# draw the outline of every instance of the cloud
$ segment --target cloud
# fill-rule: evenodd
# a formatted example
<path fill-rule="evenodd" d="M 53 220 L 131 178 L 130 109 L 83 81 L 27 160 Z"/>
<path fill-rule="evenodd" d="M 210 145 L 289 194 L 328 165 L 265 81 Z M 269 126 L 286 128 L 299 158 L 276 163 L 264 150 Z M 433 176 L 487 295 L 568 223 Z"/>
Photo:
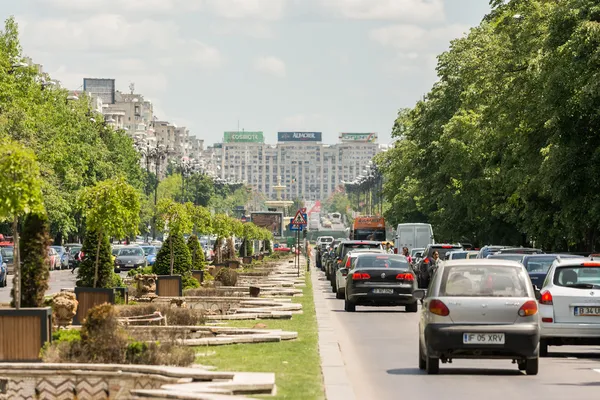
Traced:
<path fill-rule="evenodd" d="M 205 44 L 199 41 L 195 40 L 191 42 L 190 51 L 191 61 L 198 65 L 208 68 L 214 68 L 219 66 L 223 63 L 222 57 L 220 51 L 216 48 Z"/>
<path fill-rule="evenodd" d="M 323 0 L 324 7 L 331 10 L 341 17 L 350 19 L 369 20 L 392 20 L 410 22 L 436 23 L 445 20 L 444 4 L 444 0 Z"/>
<path fill-rule="evenodd" d="M 238 21 L 220 21 L 211 25 L 211 31 L 217 35 L 238 36 L 242 36 L 256 38 L 260 39 L 271 38 L 273 37 L 273 32 L 268 24 L 261 22 L 249 22 L 245 23 Z"/>
<path fill-rule="evenodd" d="M 323 115 L 316 113 L 311 113 L 307 114 L 303 113 L 300 113 L 283 118 L 281 125 L 283 131 L 320 131 L 327 122 Z"/>
<path fill-rule="evenodd" d="M 122 13 L 128 13 L 130 12 L 146 14 L 181 13 L 201 9 L 203 0 L 42 0 L 41 3 L 50 8 L 74 12 L 87 12 L 113 10 L 117 10 Z"/>
<path fill-rule="evenodd" d="M 272 20 L 278 20 L 283 16 L 286 0 L 206 0 L 208 7 L 218 16 L 231 19 L 249 19 Z"/>
<path fill-rule="evenodd" d="M 393 48 L 401 51 L 409 58 L 415 59 L 421 52 L 440 52 L 448 48 L 449 42 L 454 39 L 462 36 L 469 30 L 468 26 L 456 24 L 433 28 L 425 28 L 415 25 L 399 24 L 372 30 L 369 35 L 371 39 L 383 46 Z"/>
<path fill-rule="evenodd" d="M 284 62 L 280 59 L 276 57 L 272 56 L 268 56 L 264 57 L 261 57 L 255 60 L 254 66 L 256 70 L 265 73 L 281 78 L 285 77 L 286 73 L 286 67 Z"/>

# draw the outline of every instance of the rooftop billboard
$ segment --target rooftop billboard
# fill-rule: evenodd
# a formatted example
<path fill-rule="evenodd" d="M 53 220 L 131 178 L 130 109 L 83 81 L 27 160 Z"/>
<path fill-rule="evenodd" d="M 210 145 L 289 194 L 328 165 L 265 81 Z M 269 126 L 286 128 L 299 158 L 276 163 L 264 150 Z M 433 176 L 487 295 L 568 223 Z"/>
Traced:
<path fill-rule="evenodd" d="M 257 226 L 267 229 L 272 233 L 274 237 L 281 237 L 283 234 L 283 213 L 279 212 L 252 212 L 251 215 L 251 222 Z"/>
<path fill-rule="evenodd" d="M 281 142 L 309 141 L 318 142 L 322 141 L 322 132 L 278 132 L 278 141 Z"/>
<path fill-rule="evenodd" d="M 342 142 L 362 142 L 375 143 L 377 140 L 377 133 L 341 133 L 339 137 Z"/>
<path fill-rule="evenodd" d="M 245 132 L 247 131 L 241 132 L 234 131 L 232 132 L 224 132 L 224 138 L 223 143 L 264 143 L 264 137 L 263 132 Z"/>

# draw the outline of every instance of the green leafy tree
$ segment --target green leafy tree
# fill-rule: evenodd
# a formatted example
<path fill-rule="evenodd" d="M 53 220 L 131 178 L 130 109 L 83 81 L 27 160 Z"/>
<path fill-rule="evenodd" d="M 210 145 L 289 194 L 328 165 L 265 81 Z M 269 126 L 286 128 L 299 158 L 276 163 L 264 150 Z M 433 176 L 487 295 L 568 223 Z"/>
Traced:
<path fill-rule="evenodd" d="M 139 192 L 122 178 L 116 178 L 103 181 L 83 191 L 79 200 L 80 207 L 86 220 L 87 230 L 97 232 L 98 240 L 95 253 L 95 262 L 93 287 L 97 287 L 99 277 L 100 255 L 101 243 L 105 235 L 119 238 L 137 234 L 140 220 L 140 205 Z"/>
<path fill-rule="evenodd" d="M 192 235 L 188 238 L 187 245 L 191 255 L 192 270 L 203 270 L 205 263 L 205 256 L 204 251 L 197 236 L 196 235 Z"/>
<path fill-rule="evenodd" d="M 192 256 L 190 251 L 181 232 L 175 232 L 168 235 L 168 238 L 159 251 L 157 255 L 155 264 L 153 266 L 153 273 L 160 275 L 174 275 L 189 276 L 192 269 Z"/>
<path fill-rule="evenodd" d="M 169 238 L 180 235 L 183 239 L 183 234 L 190 233 L 193 225 L 189 212 L 189 207 L 183 204 L 178 203 L 170 199 L 162 199 L 158 204 L 158 211 L 161 223 L 165 226 L 168 232 Z M 174 267 L 176 260 L 175 248 L 172 245 L 177 241 L 168 239 L 168 248 L 170 252 L 170 274 L 173 275 Z"/>
<path fill-rule="evenodd" d="M 82 248 L 84 254 L 84 258 L 77 270 L 77 287 L 112 288 L 118 286 L 116 281 L 110 241 L 108 235 L 96 230 L 87 230 Z"/>
<path fill-rule="evenodd" d="M 43 213 L 40 172 L 39 165 L 33 152 L 16 142 L 6 139 L 0 149 L 0 198 L 0 219 L 12 219 L 12 228 L 14 236 L 14 261 L 15 269 L 14 286 L 17 290 L 13 297 L 15 306 L 18 310 L 21 305 L 21 295 L 20 290 L 22 286 L 18 223 L 21 216 L 31 213 Z"/>
<path fill-rule="evenodd" d="M 51 242 L 48 232 L 48 218 L 43 214 L 32 213 L 27 215 L 24 221 L 20 247 L 23 254 L 21 273 L 22 280 L 28 283 L 22 287 L 21 296 L 21 307 L 44 307 L 44 296 L 49 286 L 48 249 Z M 14 287 L 11 291 L 11 297 L 15 298 Z M 15 305 L 14 299 L 11 306 Z"/>
<path fill-rule="evenodd" d="M 216 214 L 212 220 L 212 231 L 217 237 L 214 250 L 215 254 L 215 263 L 222 263 L 223 254 L 222 252 L 223 240 L 230 235 L 232 229 L 231 224 L 231 218 L 224 214 Z"/>

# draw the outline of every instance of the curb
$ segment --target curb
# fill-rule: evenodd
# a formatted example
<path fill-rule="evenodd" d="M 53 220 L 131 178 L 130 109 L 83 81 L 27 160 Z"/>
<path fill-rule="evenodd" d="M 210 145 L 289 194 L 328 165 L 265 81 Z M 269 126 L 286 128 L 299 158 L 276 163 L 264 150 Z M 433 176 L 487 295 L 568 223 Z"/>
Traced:
<path fill-rule="evenodd" d="M 324 281 L 320 281 L 318 277 L 325 276 L 320 270 L 315 267 L 311 267 L 311 276 L 318 329 L 319 351 L 321 358 L 321 367 L 324 380 L 326 400 L 356 400 L 355 394 L 347 374 L 345 364 L 340 349 L 340 345 L 335 335 L 335 332 L 332 324 L 331 313 L 327 306 L 327 300 L 321 289 Z"/>

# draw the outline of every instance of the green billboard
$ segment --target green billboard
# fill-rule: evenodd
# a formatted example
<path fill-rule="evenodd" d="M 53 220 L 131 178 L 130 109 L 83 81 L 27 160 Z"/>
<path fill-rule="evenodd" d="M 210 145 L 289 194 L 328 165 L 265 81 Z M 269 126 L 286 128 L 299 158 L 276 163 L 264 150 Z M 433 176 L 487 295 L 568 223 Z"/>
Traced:
<path fill-rule="evenodd" d="M 377 133 L 341 133 L 340 136 L 341 141 L 346 142 L 366 142 L 373 143 L 377 141 Z"/>
<path fill-rule="evenodd" d="M 224 132 L 224 138 L 223 143 L 248 143 L 250 142 L 255 143 L 264 143 L 264 137 L 263 132 L 248 132 L 244 131 L 240 132 L 235 131 L 233 132 Z"/>

